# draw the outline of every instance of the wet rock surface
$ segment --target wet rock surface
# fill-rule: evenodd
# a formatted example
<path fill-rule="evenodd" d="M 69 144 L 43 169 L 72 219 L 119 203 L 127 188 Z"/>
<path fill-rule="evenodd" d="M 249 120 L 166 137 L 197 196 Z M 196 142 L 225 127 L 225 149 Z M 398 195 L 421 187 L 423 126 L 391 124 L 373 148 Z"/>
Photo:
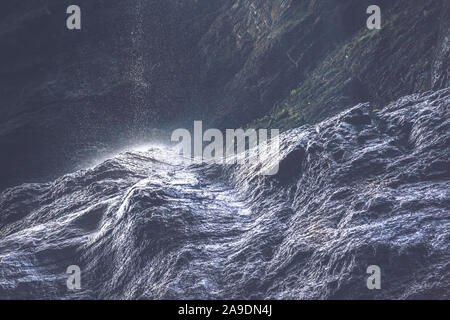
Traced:
<path fill-rule="evenodd" d="M 261 166 L 254 163 L 246 165 L 185 164 L 171 149 L 156 147 L 144 152 L 128 152 L 107 161 L 94 168 L 67 175 L 47 184 L 26 184 L 6 190 L 0 196 L 0 298 L 81 298 L 148 299 L 177 298 L 208 299 L 212 298 L 337 299 L 349 298 L 386 299 L 450 298 L 450 165 L 450 89 L 404 97 L 375 113 L 371 104 L 360 104 L 312 127 L 306 126 L 285 132 L 281 137 L 279 175 L 260 176 Z M 82 272 L 81 290 L 69 291 L 66 286 L 68 265 L 79 265 Z M 368 290 L 366 268 L 371 265 L 379 265 L 382 275 L 381 290 Z M 271 167 L 276 159 L 268 154 L 261 167 Z"/>

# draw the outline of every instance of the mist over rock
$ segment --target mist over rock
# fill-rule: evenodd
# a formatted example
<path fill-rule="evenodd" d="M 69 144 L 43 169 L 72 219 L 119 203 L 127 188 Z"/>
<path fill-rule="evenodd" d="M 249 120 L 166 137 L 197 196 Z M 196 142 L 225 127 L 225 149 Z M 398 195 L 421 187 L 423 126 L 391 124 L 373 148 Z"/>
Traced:
<path fill-rule="evenodd" d="M 405 95 L 449 87 L 450 9 L 448 0 L 423 1 L 419 0 L 377 1 L 382 9 L 382 30 L 374 32 L 366 28 L 366 8 L 373 3 L 368 0 L 263 0 L 174 0 L 156 1 L 134 0 L 117 1 L 101 0 L 76 0 L 82 11 L 82 28 L 79 32 L 66 30 L 66 8 L 74 2 L 67 0 L 4 0 L 0 5 L 0 42 L 2 46 L 0 72 L 0 149 L 0 190 L 26 182 L 44 182 L 85 167 L 87 159 L 107 155 L 110 151 L 144 140 L 168 139 L 167 131 L 192 124 L 192 120 L 203 120 L 205 124 L 220 128 L 235 128 L 247 125 L 259 128 L 269 127 L 286 130 L 306 124 L 314 124 L 357 104 L 370 101 L 381 107 Z"/>
<path fill-rule="evenodd" d="M 158 136 L 151 135 L 153 129 L 165 129 L 190 102 L 193 65 L 189 62 L 202 33 L 206 31 L 221 1 L 197 0 L 177 0 L 157 1 L 134 0 L 120 1 L 98 0 L 80 0 L 75 2 L 81 8 L 82 30 L 72 31 L 66 29 L 66 8 L 74 2 L 67 0 L 33 0 L 15 1 L 7 0 L 0 3 L 0 42 L 2 46 L 0 72 L 0 145 L 3 152 L 0 161 L 0 189 L 26 182 L 44 182 L 84 167 L 86 161 L 93 157 L 98 157 L 118 148 L 142 141 L 156 140 Z"/>
<path fill-rule="evenodd" d="M 357 105 L 314 126 L 305 126 L 282 133 L 280 169 L 276 176 L 260 176 L 261 167 L 253 163 L 229 165 L 183 163 L 171 149 L 155 146 L 144 152 L 128 152 L 108 160 L 92 169 L 80 171 L 44 184 L 26 184 L 6 190 L 0 196 L 0 296 L 4 298 L 67 299 L 71 298 L 128 299 L 188 299 L 235 298 L 312 299 L 373 298 L 394 299 L 450 299 L 450 172 L 448 162 L 450 143 L 450 89 L 406 96 L 377 111 L 370 103 Z M 66 268 L 78 264 L 82 273 L 81 290 L 68 291 Z M 366 287 L 367 269 L 371 264 L 381 267 L 381 290 L 370 290 Z M 261 166 L 272 166 L 274 157 L 267 157 Z"/>

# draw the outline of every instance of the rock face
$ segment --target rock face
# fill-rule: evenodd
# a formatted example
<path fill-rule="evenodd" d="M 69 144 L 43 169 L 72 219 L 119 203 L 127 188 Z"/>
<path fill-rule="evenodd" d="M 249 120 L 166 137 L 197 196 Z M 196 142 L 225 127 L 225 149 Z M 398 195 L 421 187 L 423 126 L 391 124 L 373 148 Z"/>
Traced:
<path fill-rule="evenodd" d="M 382 9 L 383 29 L 378 32 L 368 32 L 366 26 L 366 8 L 373 2 L 368 0 L 232 0 L 176 0 L 158 1 L 128 0 L 124 1 L 86 0 L 76 1 L 82 9 L 82 32 L 68 32 L 65 27 L 65 9 L 73 2 L 66 0 L 24 0 L 19 2 L 10 0 L 0 3 L 0 40 L 2 44 L 0 74 L 0 146 L 2 153 L 0 160 L 0 189 L 24 182 L 46 181 L 85 166 L 86 159 L 103 155 L 113 149 L 155 137 L 152 129 L 168 130 L 192 124 L 192 120 L 200 120 L 219 128 L 231 128 L 246 125 L 287 129 L 318 122 L 358 103 L 370 101 L 382 106 L 407 94 L 449 87 L 449 2 L 445 0 L 425 1 L 420 0 L 378 1 Z"/>
<path fill-rule="evenodd" d="M 220 111 L 216 116 L 216 123 L 231 127 L 248 122 L 262 127 L 290 128 L 307 123 L 315 123 L 358 103 L 370 101 L 380 105 L 384 105 L 405 95 L 432 89 L 436 90 L 450 86 L 448 57 L 450 44 L 449 34 L 450 8 L 448 1 L 377 1 L 382 10 L 382 30 L 369 31 L 366 26 L 367 9 L 374 1 L 347 0 L 301 1 L 292 0 L 254 1 L 239 0 L 229 2 L 229 8 L 218 17 L 200 43 L 201 58 L 207 63 L 200 64 L 208 94 L 218 98 L 209 105 L 216 105 Z M 252 123 L 256 116 L 260 120 Z"/>
<path fill-rule="evenodd" d="M 276 176 L 262 176 L 258 174 L 262 168 L 273 165 L 274 157 L 263 158 L 262 165 L 183 164 L 170 149 L 152 148 L 145 152 L 129 152 L 107 161 L 91 170 L 77 172 L 46 184 L 25 184 L 0 194 L 0 297 L 5 298 L 152 298 L 218 298 L 335 299 L 348 298 L 389 299 L 450 298 L 450 169 L 448 156 L 450 151 L 450 89 L 404 97 L 377 112 L 371 104 L 360 104 L 313 127 L 306 126 L 285 132 L 281 135 L 280 170 Z M 67 291 L 65 271 L 69 265 L 79 265 L 82 273 L 81 290 Z M 381 290 L 367 290 L 367 268 L 370 264 L 381 267 Z"/>

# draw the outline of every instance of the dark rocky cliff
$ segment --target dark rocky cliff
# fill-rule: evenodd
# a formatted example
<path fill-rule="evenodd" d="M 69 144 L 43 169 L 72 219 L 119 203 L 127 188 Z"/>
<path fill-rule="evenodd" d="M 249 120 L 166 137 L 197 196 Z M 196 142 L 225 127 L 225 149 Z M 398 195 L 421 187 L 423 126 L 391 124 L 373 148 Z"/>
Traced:
<path fill-rule="evenodd" d="M 373 1 L 350 0 L 346 1 L 303 1 L 287 0 L 265 1 L 242 1 L 229 2 L 229 9 L 216 19 L 208 33 L 203 37 L 199 48 L 206 63 L 202 66 L 210 96 L 213 92 L 218 99 L 211 105 L 220 108 L 215 121 L 232 126 L 241 125 L 257 117 L 267 117 L 258 121 L 256 125 L 290 128 L 300 124 L 316 122 L 359 102 L 371 101 L 382 105 L 407 94 L 450 86 L 448 58 L 450 54 L 450 9 L 448 1 L 377 1 L 382 10 L 382 31 L 369 31 L 366 26 L 366 9 Z"/>
<path fill-rule="evenodd" d="M 369 32 L 365 26 L 367 7 L 372 1 L 348 0 L 342 1 L 290 0 L 259 1 L 242 0 L 130 1 L 80 0 L 83 18 L 83 31 L 71 32 L 65 29 L 65 9 L 72 2 L 63 0 L 9 1 L 0 4 L 0 42 L 2 46 L 0 73 L 0 105 L 1 188 L 23 182 L 42 181 L 83 166 L 86 160 L 106 153 L 115 148 L 160 135 L 152 130 L 188 126 L 195 119 L 221 128 L 245 125 L 286 129 L 307 123 L 314 123 L 357 103 L 371 101 L 380 106 L 406 94 L 449 87 L 449 2 L 444 0 L 427 1 L 415 0 L 378 1 L 382 9 L 383 29 L 378 32 Z"/>
<path fill-rule="evenodd" d="M 67 0 L 9 0 L 0 2 L 0 298 L 199 299 L 215 298 L 332 299 L 412 299 L 423 298 L 446 299 L 450 297 L 449 171 L 450 135 L 450 77 L 449 72 L 450 2 L 446 0 L 380 0 L 383 22 L 381 31 L 369 31 L 365 28 L 367 0 L 77 0 L 82 9 L 82 30 L 72 32 L 65 29 Z M 245 165 L 188 164 L 168 147 L 153 145 L 149 150 L 124 152 L 90 167 L 85 161 L 142 141 L 152 143 L 178 125 L 189 128 L 195 119 L 222 129 L 245 126 L 282 128 L 279 174 L 262 177 L 261 170 L 271 167 L 277 158 L 265 153 L 264 162 Z M 368 264 L 382 267 L 382 290 L 367 290 L 366 283 Z M 82 271 L 82 290 L 75 292 L 67 290 L 67 266 L 78 265 Z"/>

